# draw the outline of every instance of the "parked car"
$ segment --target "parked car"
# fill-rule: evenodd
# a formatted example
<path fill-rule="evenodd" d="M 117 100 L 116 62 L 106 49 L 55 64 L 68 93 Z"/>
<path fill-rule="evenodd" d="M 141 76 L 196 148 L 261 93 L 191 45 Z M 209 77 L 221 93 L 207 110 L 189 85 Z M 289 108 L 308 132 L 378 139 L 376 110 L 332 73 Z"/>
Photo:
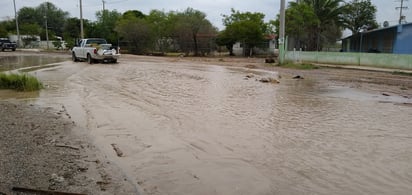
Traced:
<path fill-rule="evenodd" d="M 17 47 L 17 44 L 12 42 L 7 38 L 0 38 L 0 47 L 1 51 L 5 51 L 6 49 L 10 50 L 15 51 Z"/>
<path fill-rule="evenodd" d="M 89 64 L 91 64 L 95 62 L 109 62 L 116 63 L 120 55 L 117 48 L 113 48 L 111 43 L 109 45 L 105 39 L 97 38 L 89 38 L 87 39 L 82 39 L 72 50 L 72 60 L 75 62 L 82 60 L 86 60 Z"/>

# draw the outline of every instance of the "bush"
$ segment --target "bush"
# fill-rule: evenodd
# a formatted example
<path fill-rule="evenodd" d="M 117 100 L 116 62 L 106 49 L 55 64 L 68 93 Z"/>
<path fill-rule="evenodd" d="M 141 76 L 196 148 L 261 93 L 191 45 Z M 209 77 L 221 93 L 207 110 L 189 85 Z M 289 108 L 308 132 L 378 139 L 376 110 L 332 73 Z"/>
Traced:
<path fill-rule="evenodd" d="M 40 81 L 36 78 L 27 74 L 10 74 L 0 73 L 0 89 L 14 89 L 20 91 L 33 91 L 40 90 L 43 86 Z"/>
<path fill-rule="evenodd" d="M 280 65 L 279 66 L 287 68 L 296 69 L 301 69 L 305 70 L 318 69 L 319 67 L 312 64 L 308 64 L 304 63 L 300 64 L 301 63 L 295 63 L 287 62 L 287 63 Z"/>

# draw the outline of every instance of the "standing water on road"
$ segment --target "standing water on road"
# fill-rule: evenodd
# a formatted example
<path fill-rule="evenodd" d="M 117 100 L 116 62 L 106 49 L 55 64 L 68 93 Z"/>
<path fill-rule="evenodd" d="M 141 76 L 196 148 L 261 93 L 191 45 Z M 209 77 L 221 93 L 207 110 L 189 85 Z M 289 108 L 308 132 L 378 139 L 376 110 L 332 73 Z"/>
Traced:
<path fill-rule="evenodd" d="M 83 66 L 66 77 L 64 86 L 42 91 L 38 104 L 64 104 L 77 124 L 89 130 L 94 142 L 147 194 L 347 194 L 409 194 L 412 190 L 412 112 L 410 99 L 382 96 L 344 87 L 330 86 L 316 79 L 293 80 L 283 77 L 280 84 L 261 83 L 255 80 L 264 77 L 277 77 L 276 73 L 263 71 L 208 65 L 203 66 L 180 62 L 125 60 L 118 65 L 99 64 L 91 66 Z M 67 63 L 61 70 L 57 70 L 52 74 L 66 74 L 64 69 L 73 69 L 74 64 Z M 110 144 L 116 144 L 125 155 L 118 157 Z M 254 74 L 255 78 L 245 79 L 247 74 Z M 46 78 L 50 72 L 38 73 Z"/>
<path fill-rule="evenodd" d="M 64 59 L 57 57 L 52 57 L 44 55 L 45 56 L 37 55 L 14 55 L 6 56 L 2 55 L 1 57 L 0 55 L 0 72 L 5 71 L 13 70 L 21 68 L 31 67 L 36 66 L 40 66 L 55 63 L 64 61 L 66 59 Z"/>
<path fill-rule="evenodd" d="M 48 55 L 35 55 L 25 54 L 13 52 L 0 52 L 0 72 L 7 71 L 18 70 L 39 70 L 39 69 L 52 67 L 57 65 L 54 63 L 64 62 L 62 61 L 68 60 L 61 57 L 51 57 Z M 23 99 L 30 100 L 39 96 L 39 91 L 29 92 L 19 92 L 12 90 L 0 90 L 0 99 Z"/>

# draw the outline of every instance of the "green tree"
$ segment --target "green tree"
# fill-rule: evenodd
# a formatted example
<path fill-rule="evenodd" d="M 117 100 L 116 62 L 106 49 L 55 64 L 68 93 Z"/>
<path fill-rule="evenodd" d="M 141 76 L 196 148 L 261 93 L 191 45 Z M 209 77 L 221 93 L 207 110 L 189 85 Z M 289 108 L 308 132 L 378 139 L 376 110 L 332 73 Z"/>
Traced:
<path fill-rule="evenodd" d="M 334 43 L 341 37 L 343 27 L 342 16 L 344 9 L 342 5 L 343 0 L 302 0 L 297 2 L 290 2 L 286 12 L 286 34 L 292 38 L 295 43 L 295 47 L 298 47 L 313 51 L 318 50 L 322 50 L 323 45 Z M 276 23 L 279 23 L 279 17 Z"/>
<path fill-rule="evenodd" d="M 147 21 L 151 24 L 152 24 L 152 32 L 154 43 L 153 48 L 163 53 L 164 52 L 169 49 L 173 46 L 173 41 L 171 41 L 172 29 L 168 15 L 168 14 L 162 11 L 158 10 L 152 10 L 146 18 Z"/>
<path fill-rule="evenodd" d="M 80 19 L 76 18 L 68 18 L 65 22 L 63 29 L 64 33 L 63 34 L 64 39 L 66 40 L 71 38 L 71 39 L 80 37 L 81 30 L 80 29 Z"/>
<path fill-rule="evenodd" d="M 199 42 L 199 35 L 211 35 L 216 29 L 206 18 L 206 14 L 200 11 L 196 10 L 192 8 L 188 8 L 183 12 L 176 12 L 178 13 L 173 12 L 169 13 L 169 21 L 172 27 L 172 32 L 182 50 L 187 54 L 191 51 L 195 51 L 194 52 L 195 57 L 200 55 Z"/>
<path fill-rule="evenodd" d="M 315 27 L 319 26 L 320 22 L 313 9 L 309 4 L 303 3 L 290 2 L 289 6 L 285 13 L 286 17 L 287 23 L 285 31 L 288 36 L 293 39 L 295 49 L 296 48 L 305 48 L 311 42 L 309 41 L 314 39 L 311 37 L 314 33 L 310 33 L 313 29 Z M 279 26 L 279 20 L 275 20 L 276 26 Z"/>
<path fill-rule="evenodd" d="M 221 46 L 225 46 L 228 51 L 230 56 L 234 56 L 233 49 L 233 45 L 237 42 L 236 38 L 235 33 L 230 30 L 232 29 L 225 29 L 227 30 L 220 31 L 216 39 L 216 43 Z"/>
<path fill-rule="evenodd" d="M 40 35 L 43 31 L 43 30 L 39 25 L 34 23 L 32 24 L 26 23 L 22 23 L 24 24 L 19 25 L 19 29 L 21 34 L 26 35 Z"/>
<path fill-rule="evenodd" d="M 377 10 L 376 6 L 372 4 L 373 3 L 369 0 L 353 0 L 351 1 L 345 5 L 345 8 L 342 17 L 343 17 L 344 27 L 350 30 L 351 30 L 352 34 L 355 34 L 359 32 L 363 27 L 367 27 L 369 29 L 373 29 L 378 28 L 378 24 L 376 21 L 376 14 Z"/>
<path fill-rule="evenodd" d="M 68 18 L 65 22 L 63 29 L 63 37 L 66 42 L 68 48 L 72 48 L 81 36 L 81 32 L 80 25 L 81 22 L 79 18 L 71 17 L 73 18 Z M 90 28 L 91 30 L 91 22 L 88 20 L 83 20 L 83 25 L 85 33 L 85 34 L 89 34 L 87 32 Z"/>
<path fill-rule="evenodd" d="M 140 11 L 136 10 L 129 10 L 127 11 L 124 13 L 123 12 L 122 18 L 124 18 L 124 19 L 133 17 L 134 18 L 144 18 L 147 16 Z"/>
<path fill-rule="evenodd" d="M 21 8 L 18 12 L 19 18 L 19 24 L 23 25 L 25 24 L 29 25 L 36 24 L 43 29 L 40 34 L 44 40 L 45 35 L 46 19 L 47 21 L 47 25 L 49 29 L 51 35 L 55 34 L 59 36 L 63 36 L 63 29 L 65 22 L 69 15 L 68 12 L 66 12 L 57 7 L 53 4 L 49 2 L 45 2 L 34 8 L 29 7 L 25 7 Z"/>
<path fill-rule="evenodd" d="M 0 24 L 0 37 L 7 37 L 9 33 L 17 34 L 16 33 L 16 29 L 15 20 L 13 19 L 14 20 L 9 20 L 1 21 Z"/>
<path fill-rule="evenodd" d="M 128 42 L 129 51 L 134 54 L 143 54 L 147 52 L 151 49 L 152 44 L 154 36 L 153 35 L 153 25 L 149 21 L 145 19 L 145 16 L 140 14 L 135 14 L 139 12 L 132 11 L 134 12 L 126 12 L 117 23 L 115 30 L 120 36 L 120 37 Z"/>
<path fill-rule="evenodd" d="M 47 25 L 50 30 L 58 36 L 62 36 L 63 34 L 63 28 L 66 20 L 69 16 L 69 12 L 64 11 L 53 4 L 49 2 L 46 2 L 41 4 L 37 7 L 37 11 L 41 13 L 45 13 L 47 15 L 45 15 L 47 19 Z"/>
<path fill-rule="evenodd" d="M 117 43 L 118 39 L 118 36 L 116 31 L 115 30 L 117 21 L 122 17 L 122 16 L 123 15 L 115 10 L 111 11 L 107 10 L 103 10 L 105 11 L 98 11 L 96 14 L 97 21 L 91 24 L 87 29 L 87 36 L 90 37 L 100 37 L 105 38 L 108 42 L 113 43 Z"/>
<path fill-rule="evenodd" d="M 322 45 L 328 42 L 328 40 L 326 35 L 334 34 L 329 31 L 336 32 L 338 30 L 330 28 L 333 27 L 340 29 L 343 26 L 341 18 L 341 14 L 342 14 L 345 8 L 341 5 L 344 0 L 302 0 L 301 3 L 305 3 L 312 7 L 314 12 L 317 17 L 319 21 L 318 26 L 312 26 L 313 30 L 311 32 L 311 43 L 308 48 L 310 50 L 322 50 Z M 335 43 L 341 36 L 340 35 L 334 38 Z"/>
<path fill-rule="evenodd" d="M 8 33 L 5 28 L 4 29 L 0 23 L 0 37 L 7 37 Z"/>
<path fill-rule="evenodd" d="M 240 41 L 244 43 L 246 47 L 249 51 L 244 54 L 249 53 L 249 55 L 252 55 L 252 50 L 256 45 L 264 40 L 264 36 L 268 29 L 268 24 L 265 23 L 264 20 L 265 15 L 261 13 L 242 12 L 236 11 L 233 8 L 231 15 L 223 15 L 223 23 L 226 27 L 224 31 L 220 35 L 218 39 L 218 43 L 225 45 L 231 51 L 232 49 L 230 45 L 232 43 L 235 41 Z"/>
<path fill-rule="evenodd" d="M 44 13 L 39 12 L 36 8 L 30 7 L 22 7 L 18 12 L 18 16 L 19 24 L 26 24 L 24 23 L 31 24 L 36 24 L 40 26 L 44 26 L 45 22 L 44 17 Z"/>

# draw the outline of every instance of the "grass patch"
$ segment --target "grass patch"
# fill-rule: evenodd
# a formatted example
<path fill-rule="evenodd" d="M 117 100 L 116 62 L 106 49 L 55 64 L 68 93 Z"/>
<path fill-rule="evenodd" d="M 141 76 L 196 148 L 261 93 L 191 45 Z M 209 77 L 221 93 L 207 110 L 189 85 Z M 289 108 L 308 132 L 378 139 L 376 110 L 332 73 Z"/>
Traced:
<path fill-rule="evenodd" d="M 20 91 L 36 91 L 42 89 L 43 87 L 42 83 L 35 77 L 31 76 L 27 74 L 10 74 L 0 73 L 0 89 L 12 89 Z"/>
<path fill-rule="evenodd" d="M 184 53 L 173 52 L 169 52 L 164 54 L 166 55 L 164 56 L 173 57 L 181 57 L 179 56 L 184 55 Z"/>
<path fill-rule="evenodd" d="M 38 70 L 49 68 L 51 68 L 59 66 L 60 65 L 54 64 L 50 64 L 52 65 L 48 65 L 38 66 L 29 68 L 25 68 L 18 70 L 21 72 L 32 72 Z"/>
<path fill-rule="evenodd" d="M 412 73 L 409 72 L 395 71 L 392 73 L 395 75 L 412 76 Z"/>
<path fill-rule="evenodd" d="M 303 63 L 301 64 L 288 62 L 286 63 L 278 66 L 280 66 L 281 67 L 295 69 L 310 70 L 314 69 L 318 69 L 319 67 L 312 64 Z"/>

